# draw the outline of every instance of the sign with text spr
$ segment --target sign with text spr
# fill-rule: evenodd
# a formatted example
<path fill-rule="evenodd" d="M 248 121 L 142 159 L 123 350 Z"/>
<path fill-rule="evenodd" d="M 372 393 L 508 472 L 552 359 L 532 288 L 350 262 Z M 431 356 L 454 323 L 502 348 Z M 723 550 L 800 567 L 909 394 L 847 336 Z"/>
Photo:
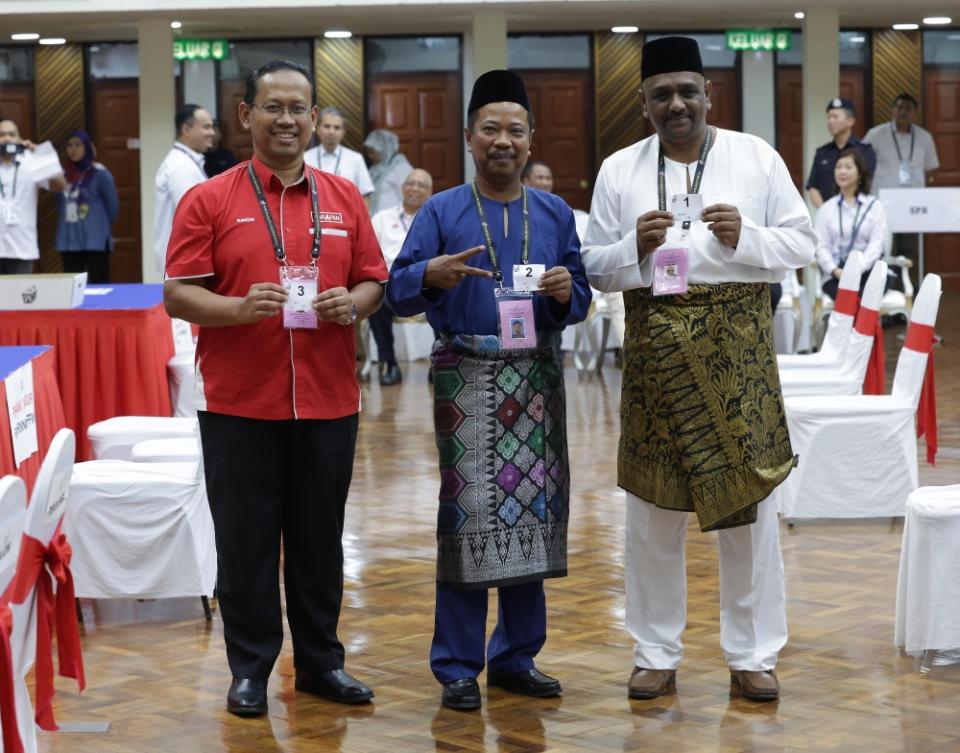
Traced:
<path fill-rule="evenodd" d="M 173 43 L 173 55 L 176 60 L 225 60 L 229 55 L 229 42 L 225 39 L 175 39 Z"/>
<path fill-rule="evenodd" d="M 735 29 L 726 31 L 726 49 L 734 51 L 785 51 L 791 49 L 792 41 L 792 34 L 790 30 L 780 29 Z"/>

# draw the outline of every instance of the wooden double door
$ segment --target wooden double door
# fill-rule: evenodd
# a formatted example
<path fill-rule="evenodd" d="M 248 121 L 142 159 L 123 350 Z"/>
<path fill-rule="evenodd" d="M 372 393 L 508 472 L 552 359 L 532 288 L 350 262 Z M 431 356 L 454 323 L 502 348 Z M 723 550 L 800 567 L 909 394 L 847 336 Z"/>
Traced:
<path fill-rule="evenodd" d="M 923 125 L 934 137 L 941 168 L 935 173 L 935 186 L 960 186 L 960 67 L 929 67 L 924 71 L 923 112 Z M 945 289 L 960 290 L 960 234 L 930 234 L 925 236 L 925 259 L 926 271 L 940 273 Z"/>

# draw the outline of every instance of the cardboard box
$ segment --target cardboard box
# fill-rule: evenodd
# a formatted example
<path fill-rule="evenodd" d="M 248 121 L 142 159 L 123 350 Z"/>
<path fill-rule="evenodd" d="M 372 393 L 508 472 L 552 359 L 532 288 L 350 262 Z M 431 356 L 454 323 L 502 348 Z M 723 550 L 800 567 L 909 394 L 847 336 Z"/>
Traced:
<path fill-rule="evenodd" d="M 83 302 L 87 278 L 87 272 L 77 273 L 22 275 L 0 275 L 0 310 L 41 310 L 78 308 Z"/>

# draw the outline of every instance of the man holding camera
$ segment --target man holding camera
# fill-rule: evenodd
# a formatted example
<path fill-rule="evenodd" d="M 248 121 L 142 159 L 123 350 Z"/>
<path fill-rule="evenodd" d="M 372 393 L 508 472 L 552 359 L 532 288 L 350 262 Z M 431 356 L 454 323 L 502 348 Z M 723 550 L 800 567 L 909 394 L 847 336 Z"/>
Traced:
<path fill-rule="evenodd" d="M 36 181 L 31 173 L 29 156 L 38 148 L 33 142 L 21 139 L 17 125 L 12 120 L 0 120 L 0 274 L 29 274 L 33 272 L 35 263 L 39 256 L 37 233 L 37 208 L 39 188 L 60 193 L 66 188 L 66 182 L 62 172 L 48 179 Z"/>

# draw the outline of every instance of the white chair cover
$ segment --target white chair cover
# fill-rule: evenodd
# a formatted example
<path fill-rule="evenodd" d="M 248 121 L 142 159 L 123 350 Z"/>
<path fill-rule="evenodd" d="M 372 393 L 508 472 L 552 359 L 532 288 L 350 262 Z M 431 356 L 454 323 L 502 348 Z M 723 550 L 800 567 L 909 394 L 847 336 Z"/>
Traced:
<path fill-rule="evenodd" d="M 921 487 L 908 496 L 899 571 L 896 604 L 895 644 L 911 654 L 918 654 L 930 649 L 940 650 L 960 648 L 960 485 L 940 487 Z"/>
<path fill-rule="evenodd" d="M 168 598 L 212 595 L 216 578 L 216 552 L 213 525 L 199 463 L 137 463 L 115 460 L 98 460 L 76 464 L 70 488 L 71 503 L 64 525 L 73 547 L 73 572 L 77 597 L 90 598 Z"/>
<path fill-rule="evenodd" d="M 70 429 L 60 429 L 52 440 L 38 474 L 24 520 L 23 533 L 46 545 L 50 543 L 65 513 L 70 479 L 75 457 L 75 435 Z M 34 753 L 37 749 L 34 711 L 26 678 L 35 663 L 37 647 L 37 606 L 36 587 L 22 603 L 11 606 L 14 624 L 11 639 L 11 645 L 15 670 L 15 691 L 18 721 L 25 753 Z"/>
<path fill-rule="evenodd" d="M 799 284 L 795 270 L 789 270 L 781 282 L 782 293 L 773 317 L 775 346 L 777 354 L 792 354 L 796 352 L 802 325 L 802 314 L 798 300 Z"/>
<path fill-rule="evenodd" d="M 172 318 L 172 329 L 175 353 L 179 354 L 188 352 L 191 353 L 195 352 L 196 344 L 193 334 L 192 325 L 182 319 Z"/>
<path fill-rule="evenodd" d="M 195 382 L 195 351 L 179 352 L 171 358 L 167 364 L 168 383 L 173 416 L 178 417 L 196 417 Z"/>
<path fill-rule="evenodd" d="M 201 462 L 201 446 L 198 438 L 166 438 L 160 439 L 146 440 L 138 443 L 133 447 L 131 459 L 135 462 L 162 463 Z"/>
<path fill-rule="evenodd" d="M 199 429 L 196 417 L 189 418 L 183 417 L 122 416 L 95 423 L 88 428 L 87 433 L 94 459 L 130 459 L 133 446 L 139 442 L 149 439 L 175 437 L 199 437 Z"/>
<path fill-rule="evenodd" d="M 21 545 L 25 518 L 27 510 L 25 484 L 19 477 L 10 475 L 0 479 L 0 594 L 5 593 L 11 586 L 16 573 L 16 567 Z M 13 663 L 14 686 L 17 722 L 20 737 L 26 751 L 36 751 L 36 730 L 29 695 L 27 693 L 25 714 L 21 716 L 19 686 L 22 681 L 18 667 L 17 655 L 13 655 Z M 15 613 L 13 631 L 17 632 Z M 4 747 L 0 740 L 0 751 Z"/>
<path fill-rule="evenodd" d="M 799 456 L 799 465 L 773 494 L 786 519 L 889 517 L 903 515 L 906 498 L 918 485 L 917 448 L 914 418 L 922 387 L 928 355 L 904 347 L 899 354 L 892 395 L 814 396 L 786 398 L 785 405 L 793 449 Z M 941 290 L 940 277 L 930 274 L 924 281 L 913 308 L 911 322 L 931 326 L 935 321 Z"/>
<path fill-rule="evenodd" d="M 781 370 L 792 368 L 817 368 L 842 365 L 844 353 L 853 325 L 855 314 L 844 313 L 834 309 L 830 314 L 826 334 L 820 350 L 816 353 L 805 355 L 790 355 L 778 356 L 778 365 Z M 839 290 L 851 291 L 859 297 L 859 288 L 863 270 L 863 254 L 859 251 L 853 251 L 849 255 L 839 282 Z"/>
<path fill-rule="evenodd" d="M 877 261 L 872 269 L 866 285 L 854 328 L 849 334 L 843 350 L 841 363 L 836 366 L 822 366 L 816 370 L 787 368 L 781 371 L 780 379 L 784 397 L 808 395 L 855 395 L 861 392 L 875 338 L 877 313 L 886 280 L 886 264 L 882 261 Z"/>

